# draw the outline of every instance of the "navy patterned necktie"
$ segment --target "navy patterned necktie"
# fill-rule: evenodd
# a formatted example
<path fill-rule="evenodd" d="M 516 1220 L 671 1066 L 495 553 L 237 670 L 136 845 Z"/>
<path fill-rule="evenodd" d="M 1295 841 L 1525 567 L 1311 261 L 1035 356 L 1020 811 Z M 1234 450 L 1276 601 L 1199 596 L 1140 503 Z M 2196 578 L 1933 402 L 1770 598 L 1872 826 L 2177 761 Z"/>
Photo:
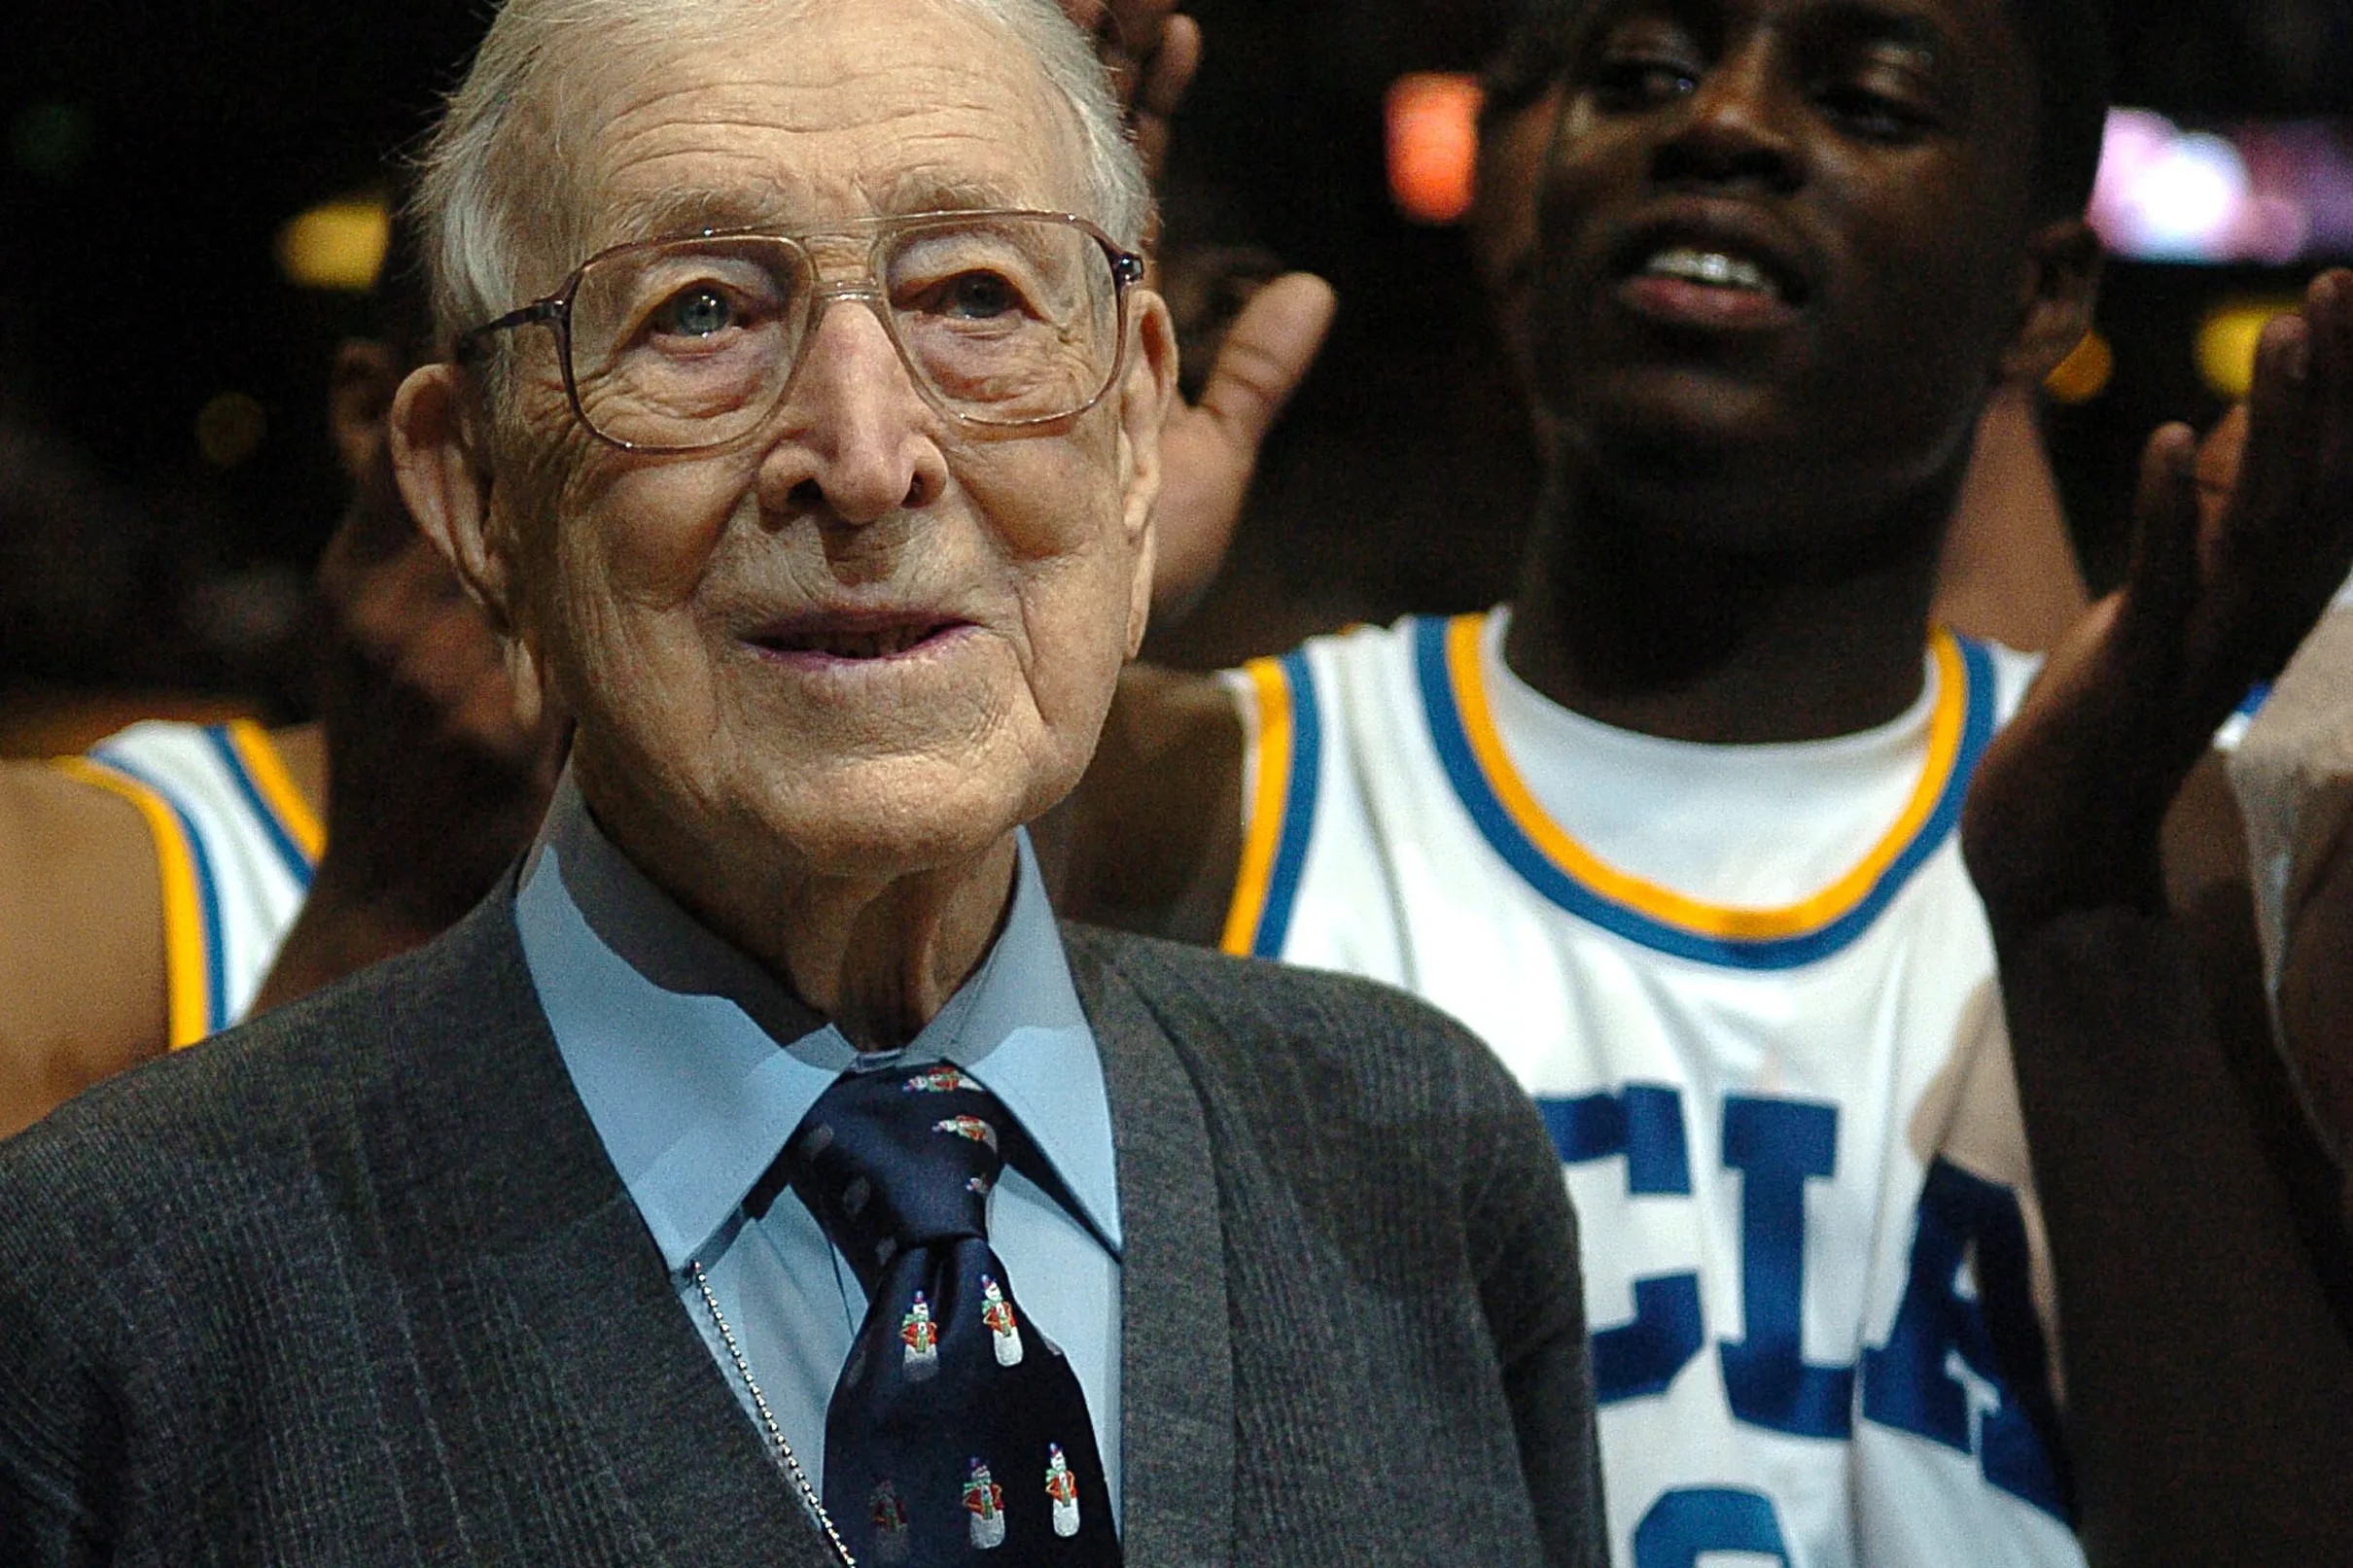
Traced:
<path fill-rule="evenodd" d="M 860 1561 L 930 1568 L 966 1562 L 1116 1567 L 1122 1559 L 1095 1437 L 1079 1383 L 1063 1353 L 1024 1320 L 1005 1270 L 987 1240 L 987 1202 L 1017 1129 L 994 1096 L 953 1066 L 844 1074 L 813 1105 L 779 1157 L 780 1172 L 857 1272 L 870 1303 L 827 1407 L 823 1502 Z"/>

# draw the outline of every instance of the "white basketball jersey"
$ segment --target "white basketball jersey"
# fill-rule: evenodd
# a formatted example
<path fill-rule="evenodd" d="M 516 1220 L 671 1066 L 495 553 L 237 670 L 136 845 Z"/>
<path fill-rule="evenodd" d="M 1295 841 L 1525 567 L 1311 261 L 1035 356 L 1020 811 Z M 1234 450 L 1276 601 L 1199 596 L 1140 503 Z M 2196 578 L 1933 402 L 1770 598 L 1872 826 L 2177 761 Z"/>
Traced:
<path fill-rule="evenodd" d="M 263 729 L 249 721 L 204 726 L 153 719 L 132 725 L 100 742 L 84 757 L 58 759 L 55 765 L 87 783 L 123 795 L 141 811 L 156 846 L 162 894 L 171 1048 L 177 1049 L 228 1027 L 249 1008 L 309 887 L 325 835 Z"/>
<path fill-rule="evenodd" d="M 1937 634 L 1920 701 L 1895 723 L 1856 736 L 1796 746 L 1706 747 L 1616 731 L 1549 704 L 1503 669 L 1503 612 L 1350 631 L 1230 675 L 1251 740 L 1244 855 L 1226 947 L 1383 979 L 1438 1004 L 1484 1036 L 1535 1098 L 1560 1151 L 1580 1222 L 1613 1557 L 1622 1568 L 2081 1565 L 2044 1442 L 2053 1410 L 2039 1303 L 2048 1286 L 1984 918 L 1959 857 L 1955 821 L 1970 768 L 2031 677 L 2031 660 Z"/>

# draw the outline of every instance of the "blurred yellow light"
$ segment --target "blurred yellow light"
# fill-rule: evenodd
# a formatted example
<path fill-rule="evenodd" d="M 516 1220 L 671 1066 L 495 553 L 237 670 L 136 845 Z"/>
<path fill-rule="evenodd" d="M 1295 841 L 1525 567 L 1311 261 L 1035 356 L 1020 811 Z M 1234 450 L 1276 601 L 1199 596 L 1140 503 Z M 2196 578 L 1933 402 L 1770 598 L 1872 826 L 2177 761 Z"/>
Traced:
<path fill-rule="evenodd" d="M 2294 308 L 2294 301 L 2240 299 L 2218 306 L 2208 314 L 2198 331 L 2195 347 L 2196 366 L 2207 385 L 2217 396 L 2232 402 L 2246 398 L 2251 386 L 2258 340 L 2266 322 Z"/>
<path fill-rule="evenodd" d="M 373 288 L 389 240 L 389 215 L 382 199 L 353 198 L 327 202 L 301 213 L 285 226 L 278 236 L 278 259 L 285 275 L 299 287 L 363 293 Z"/>
<path fill-rule="evenodd" d="M 1450 73 L 1411 73 L 1396 80 L 1387 91 L 1386 109 L 1388 176 L 1393 200 L 1406 217 L 1427 224 L 1449 224 L 1459 220 L 1470 207 L 1477 152 L 1477 119 L 1483 94 L 1474 76 Z"/>
<path fill-rule="evenodd" d="M 2090 331 L 2046 379 L 2046 389 L 2056 401 L 2071 404 L 2087 402 L 2104 391 L 2112 378 L 2115 365 L 2113 348 L 2098 331 Z"/>

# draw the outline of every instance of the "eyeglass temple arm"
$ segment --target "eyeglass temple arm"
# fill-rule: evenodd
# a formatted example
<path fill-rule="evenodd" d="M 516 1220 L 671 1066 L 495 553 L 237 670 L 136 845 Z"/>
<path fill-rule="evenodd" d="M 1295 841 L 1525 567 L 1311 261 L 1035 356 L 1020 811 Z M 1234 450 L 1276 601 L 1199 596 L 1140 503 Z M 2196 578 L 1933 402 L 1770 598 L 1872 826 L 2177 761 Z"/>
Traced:
<path fill-rule="evenodd" d="M 469 330 L 458 337 L 454 346 L 454 357 L 461 361 L 472 358 L 492 333 L 530 325 L 557 322 L 565 315 L 566 303 L 561 297 L 549 297 L 534 301 Z"/>

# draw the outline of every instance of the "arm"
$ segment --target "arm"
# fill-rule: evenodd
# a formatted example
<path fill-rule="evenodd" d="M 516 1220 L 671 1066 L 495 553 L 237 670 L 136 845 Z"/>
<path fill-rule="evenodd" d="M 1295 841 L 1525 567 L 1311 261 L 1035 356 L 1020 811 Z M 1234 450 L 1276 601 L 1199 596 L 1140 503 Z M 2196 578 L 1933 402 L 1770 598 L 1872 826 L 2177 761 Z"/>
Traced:
<path fill-rule="evenodd" d="M 1032 826 L 1057 910 L 1071 918 L 1209 946 L 1218 941 L 1241 855 L 1244 732 L 1232 700 L 1213 677 L 1133 664 L 1121 679 L 1096 755 L 1071 797 Z M 1162 438 L 1164 484 L 1153 513 L 1155 615 L 1179 618 L 1205 592 L 1224 555 L 1244 505 L 1260 442 L 1318 351 L 1335 308 L 1330 289 L 1317 278 L 1298 274 L 1273 281 L 1257 294 L 1229 330 L 1197 404 L 1176 406 Z"/>
<path fill-rule="evenodd" d="M 1212 678 L 1138 664 L 1124 673 L 1094 759 L 1073 794 L 1032 827 L 1056 908 L 1070 918 L 1208 945 L 1218 941 L 1241 854 L 1244 733 L 1231 700 Z M 1244 507 L 1261 442 L 1312 366 L 1331 324 L 1337 301 L 1327 284 L 1308 274 L 1289 274 L 1261 287 L 1227 330 L 1196 403 L 1176 405 L 1162 437 L 1163 485 L 1153 511 L 1153 611 L 1162 620 L 1181 619 L 1215 577 Z M 1198 65 L 1201 36 L 1193 20 L 1173 14 L 1176 0 L 1063 0 L 1066 12 L 1096 34 L 1128 97 L 1149 166 L 1156 175 L 1167 149 L 1168 122 Z"/>
<path fill-rule="evenodd" d="M 2353 1356 L 2230 1071 L 2188 947 L 2167 912 L 2158 841 L 2166 807 L 2250 681 L 2277 673 L 2353 560 L 2353 273 L 2317 281 L 2301 317 L 2273 324 L 2262 342 L 2246 458 L 2227 505 L 2201 543 L 2190 432 L 2173 426 L 2153 438 L 2143 466 L 2135 551 L 2124 590 L 2095 609 L 2056 651 L 2026 707 L 1985 756 L 1964 815 L 1964 847 L 1995 932 L 2019 1081 L 2057 1276 L 2081 1535 L 2098 1568 L 2178 1560 L 2277 1563 L 2353 1560 L 2353 1517 L 2335 1504 L 2353 1483 Z"/>
<path fill-rule="evenodd" d="M 18 1131 L 86 1086 L 164 1051 L 167 1028 L 161 896 L 156 849 L 138 810 L 127 800 L 45 764 L 0 764 L 0 1136 Z"/>

